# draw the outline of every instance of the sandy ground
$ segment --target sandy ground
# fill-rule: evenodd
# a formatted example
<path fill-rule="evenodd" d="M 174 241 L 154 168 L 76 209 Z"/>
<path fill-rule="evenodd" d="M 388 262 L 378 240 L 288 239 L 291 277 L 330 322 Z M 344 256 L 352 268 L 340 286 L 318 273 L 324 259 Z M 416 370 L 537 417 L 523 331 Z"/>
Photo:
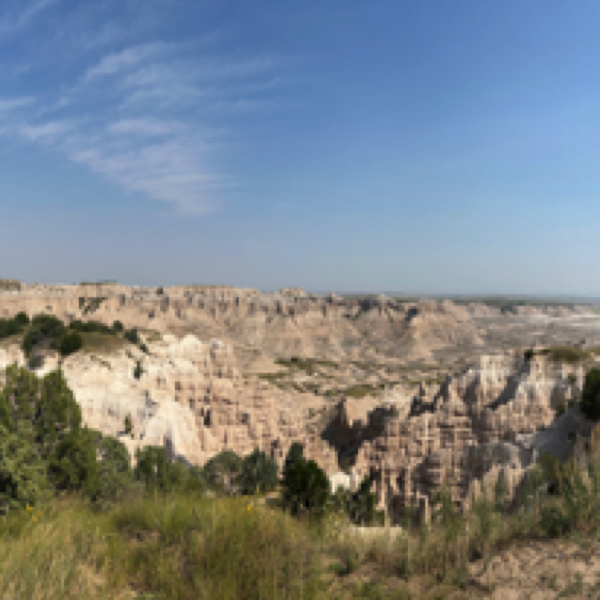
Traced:
<path fill-rule="evenodd" d="M 483 573 L 483 563 L 474 564 L 471 569 L 473 583 L 481 585 L 482 596 L 498 600 L 546 600 L 556 598 L 600 598 L 600 543 L 589 544 L 579 544 L 547 541 L 549 542 L 532 542 L 516 545 L 500 553 L 491 560 Z M 486 587 L 489 593 L 483 592 Z"/>

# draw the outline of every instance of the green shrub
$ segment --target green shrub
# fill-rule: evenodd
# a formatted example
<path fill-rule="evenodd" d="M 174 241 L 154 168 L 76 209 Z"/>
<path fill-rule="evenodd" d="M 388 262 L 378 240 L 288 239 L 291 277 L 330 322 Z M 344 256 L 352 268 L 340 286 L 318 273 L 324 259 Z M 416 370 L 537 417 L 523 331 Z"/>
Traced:
<path fill-rule="evenodd" d="M 49 494 L 49 488 L 46 475 L 46 463 L 41 457 L 31 435 L 31 429 L 28 423 L 20 424 L 15 430 L 11 431 L 0 425 L 0 514 L 5 514 L 10 510 L 16 508 L 23 508 L 28 505 L 32 506 L 47 498 Z"/>
<path fill-rule="evenodd" d="M 583 413 L 590 419 L 596 421 L 600 418 L 600 369 L 594 368 L 589 371 L 586 375 L 582 392 L 580 407 Z"/>
<path fill-rule="evenodd" d="M 230 450 L 225 450 L 214 456 L 204 465 L 204 475 L 207 485 L 211 488 L 221 493 L 230 494 L 238 493 L 238 479 L 242 471 L 243 459 L 237 454 Z"/>
<path fill-rule="evenodd" d="M 377 499 L 376 495 L 370 491 L 371 487 L 371 482 L 368 476 L 365 476 L 358 489 L 355 493 L 348 490 L 341 490 L 336 493 L 334 503 L 342 508 L 352 522 L 358 525 L 367 525 L 382 524 L 384 519 L 384 512 L 376 510 Z"/>
<path fill-rule="evenodd" d="M 203 469 L 196 465 L 192 465 L 187 468 L 185 484 L 184 485 L 184 490 L 193 493 L 204 493 L 206 485 Z"/>
<path fill-rule="evenodd" d="M 164 447 L 148 446 L 136 452 L 137 463 L 134 472 L 135 479 L 143 483 L 148 491 L 153 491 L 170 492 L 170 491 L 186 489 L 190 483 L 190 478 L 198 474 L 194 471 L 191 473 L 188 467 L 178 462 L 171 462 L 168 458 Z"/>
<path fill-rule="evenodd" d="M 75 320 L 70 323 L 69 328 L 75 331 L 85 333 L 101 333 L 110 334 L 114 333 L 113 329 L 103 323 L 93 320 L 87 321 Z"/>
<path fill-rule="evenodd" d="M 548 349 L 547 356 L 550 361 L 557 362 L 577 363 L 589 358 L 589 353 L 582 349 L 569 346 L 555 346 Z"/>
<path fill-rule="evenodd" d="M 131 343 L 135 345 L 139 344 L 140 340 L 139 335 L 137 328 L 131 328 L 133 329 L 126 330 L 123 335 L 124 338 Z"/>
<path fill-rule="evenodd" d="M 134 369 L 133 375 L 135 379 L 140 379 L 141 375 L 145 372 L 142 366 L 140 361 L 138 360 Z"/>
<path fill-rule="evenodd" d="M 528 349 L 524 351 L 524 360 L 527 362 L 531 361 L 533 359 L 534 355 L 534 350 L 532 349 Z"/>
<path fill-rule="evenodd" d="M 244 457 L 241 467 L 241 471 L 237 480 L 237 484 L 241 493 L 247 495 L 252 495 L 261 492 L 268 492 L 276 488 L 278 481 L 278 469 L 277 464 L 274 459 L 265 453 L 255 449 L 252 453 Z"/>
<path fill-rule="evenodd" d="M 550 538 L 558 538 L 566 534 L 570 528 L 570 524 L 566 515 L 557 505 L 548 505 L 546 506 L 542 506 L 540 513 L 540 528 L 545 535 Z"/>
<path fill-rule="evenodd" d="M 50 480 L 58 491 L 65 491 L 72 492 L 79 491 L 92 498 L 97 497 L 100 487 L 99 468 L 93 434 L 88 428 L 70 431 L 61 439 L 53 453 L 49 457 L 48 466 Z"/>
<path fill-rule="evenodd" d="M 24 311 L 21 311 L 14 317 L 13 321 L 17 323 L 22 327 L 24 328 L 25 327 L 30 323 L 30 319 L 28 315 Z"/>
<path fill-rule="evenodd" d="M 28 360 L 27 365 L 30 370 L 36 370 L 42 367 L 44 363 L 44 359 L 42 355 L 38 354 L 34 354 L 30 356 Z"/>
<path fill-rule="evenodd" d="M 302 511 L 320 515 L 329 500 L 329 481 L 324 471 L 313 460 L 307 461 L 303 458 L 290 463 L 289 468 L 285 470 L 282 481 L 283 491 L 283 505 L 295 515 Z"/>
<path fill-rule="evenodd" d="M 161 286 L 159 286 L 156 291 L 157 295 L 163 295 L 164 293 L 164 288 Z"/>
<path fill-rule="evenodd" d="M 76 352 L 82 348 L 83 344 L 83 340 L 80 334 L 77 331 L 68 333 L 61 339 L 59 349 L 60 354 L 64 357 L 72 354 Z"/>
<path fill-rule="evenodd" d="M 6 338 L 11 336 L 22 332 L 25 326 L 23 325 L 15 319 L 0 319 L 0 339 Z"/>
<path fill-rule="evenodd" d="M 125 496 L 133 481 L 133 474 L 129 452 L 124 444 L 117 439 L 109 436 L 104 436 L 99 432 L 93 432 L 95 449 L 98 459 L 98 486 L 94 500 L 101 502 L 107 502 L 120 500 Z"/>
<path fill-rule="evenodd" d="M 114 332 L 119 333 L 123 331 L 124 329 L 124 327 L 121 321 L 117 320 L 116 319 L 113 323 L 112 328 Z"/>
<path fill-rule="evenodd" d="M 124 430 L 125 434 L 130 435 L 134 434 L 133 433 L 133 424 L 132 419 L 130 414 L 129 414 L 125 417 L 124 422 Z"/>
<path fill-rule="evenodd" d="M 51 315 L 40 314 L 35 316 L 32 320 L 29 328 L 23 340 L 22 348 L 27 357 L 36 345 L 44 345 L 49 344 L 51 348 L 57 349 L 60 341 L 66 332 L 66 327 L 59 319 Z"/>

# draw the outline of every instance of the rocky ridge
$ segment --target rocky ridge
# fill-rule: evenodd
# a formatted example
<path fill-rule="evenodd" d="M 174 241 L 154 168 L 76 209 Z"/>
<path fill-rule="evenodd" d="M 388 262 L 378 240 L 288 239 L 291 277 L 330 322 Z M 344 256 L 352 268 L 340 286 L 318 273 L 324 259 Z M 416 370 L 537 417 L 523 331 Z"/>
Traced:
<path fill-rule="evenodd" d="M 396 369 L 436 368 L 436 355 L 463 349 L 481 354 L 492 327 L 483 329 L 475 323 L 494 323 L 499 329 L 518 328 L 525 318 L 534 318 L 536 325 L 590 316 L 583 309 L 552 307 L 532 316 L 530 307 L 518 308 L 509 321 L 493 321 L 503 313 L 499 308 L 477 303 L 461 305 L 448 301 L 402 301 L 384 296 L 356 298 L 310 295 L 294 287 L 272 294 L 220 286 L 180 286 L 157 291 L 111 284 L 68 286 L 17 285 L 12 281 L 0 289 L 0 317 L 10 317 L 23 310 L 29 314 L 50 313 L 66 321 L 93 319 L 110 325 L 116 320 L 140 329 L 149 353 L 129 344 L 106 352 L 87 349 L 66 359 L 61 366 L 80 404 L 86 424 L 123 440 L 132 452 L 144 445 L 165 445 L 173 455 L 199 465 L 226 448 L 245 455 L 256 447 L 274 456 L 281 465 L 291 443 L 301 441 L 308 457 L 316 460 L 336 482 L 352 487 L 365 475 L 370 475 L 380 502 L 394 521 L 399 519 L 408 505 L 416 505 L 426 518 L 435 492 L 446 485 L 459 505 L 467 506 L 471 498 L 503 479 L 509 498 L 518 493 L 526 472 L 544 450 L 563 456 L 572 449 L 567 437 L 572 433 L 587 434 L 588 424 L 573 410 L 556 420 L 556 407 L 579 395 L 585 371 L 581 364 L 557 364 L 540 355 L 525 363 L 521 349 L 481 356 L 459 372 L 450 360 L 441 383 L 439 370 L 417 382 L 388 373 Z M 0 346 L 0 366 L 26 362 L 15 341 Z M 41 372 L 56 367 L 59 357 L 49 355 Z M 124 419 L 131 415 L 134 435 L 123 432 Z M 144 368 L 139 380 L 132 375 L 138 360 Z M 332 382 L 337 378 L 353 383 L 345 390 Z M 279 384 L 288 374 L 294 378 L 291 388 Z M 576 321 L 579 335 L 587 321 Z M 339 474 L 340 468 L 352 472 L 351 476 Z M 310 388 L 316 377 L 322 382 Z"/>
<path fill-rule="evenodd" d="M 448 303 L 428 302 L 408 303 L 385 297 L 341 298 L 333 294 L 326 296 L 309 295 L 297 288 L 289 288 L 269 295 L 256 290 L 206 286 L 179 286 L 160 291 L 127 287 L 116 284 L 60 286 L 23 285 L 19 291 L 0 291 L 0 316 L 9 317 L 23 309 L 30 314 L 45 312 L 67 321 L 88 316 L 108 324 L 118 319 L 129 325 L 177 335 L 194 334 L 200 339 L 220 339 L 231 344 L 241 360 L 250 363 L 263 357 L 291 356 L 372 360 L 418 359 L 430 357 L 432 350 L 450 345 L 476 346 L 481 342 L 475 329 L 467 320 L 458 318 L 455 310 L 448 310 Z"/>
<path fill-rule="evenodd" d="M 585 371 L 581 365 L 554 364 L 540 356 L 526 363 L 521 357 L 505 355 L 482 357 L 478 364 L 456 377 L 448 379 L 431 395 L 423 386 L 419 394 L 407 402 L 369 411 L 366 420 L 354 421 L 347 414 L 346 402 L 340 403 L 335 423 L 340 433 L 331 437 L 355 452 L 354 466 L 360 477 L 368 473 L 374 482 L 380 503 L 395 520 L 399 519 L 409 505 L 417 507 L 426 518 L 430 512 L 432 497 L 445 485 L 459 505 L 467 506 L 472 498 L 492 488 L 501 477 L 509 500 L 518 492 L 526 472 L 544 451 L 564 458 L 572 448 L 569 435 L 589 436 L 591 425 L 574 409 L 556 420 L 556 408 L 579 396 Z"/>

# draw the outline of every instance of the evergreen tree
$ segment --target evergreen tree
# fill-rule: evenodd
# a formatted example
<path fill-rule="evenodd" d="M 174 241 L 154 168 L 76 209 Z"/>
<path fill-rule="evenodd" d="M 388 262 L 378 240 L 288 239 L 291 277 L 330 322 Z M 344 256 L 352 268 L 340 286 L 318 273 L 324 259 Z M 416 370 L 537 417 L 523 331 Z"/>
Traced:
<path fill-rule="evenodd" d="M 148 490 L 158 490 L 164 492 L 185 488 L 187 477 L 186 467 L 178 463 L 173 463 L 169 461 L 164 447 L 148 446 L 136 452 L 137 463 L 134 471 L 135 479 L 144 483 Z"/>
<path fill-rule="evenodd" d="M 126 435 L 132 435 L 133 433 L 133 424 L 132 419 L 130 414 L 129 414 L 125 417 L 124 422 L 124 431 Z"/>
<path fill-rule="evenodd" d="M 16 508 L 23 508 L 28 505 L 32 506 L 45 499 L 49 496 L 49 488 L 46 471 L 46 463 L 40 456 L 36 446 L 32 439 L 31 431 L 28 423 L 19 423 L 12 431 L 0 425 L 0 514 L 5 514 L 10 510 Z"/>
<path fill-rule="evenodd" d="M 15 364 L 7 367 L 0 375 L 0 382 L 2 386 L 0 394 L 0 417 L 5 425 L 9 430 L 14 431 L 17 423 L 22 421 L 32 424 L 37 415 L 40 390 L 40 381 L 37 376 L 26 369 Z"/>
<path fill-rule="evenodd" d="M 365 476 L 358 489 L 355 493 L 350 493 L 346 507 L 347 514 L 352 522 L 359 525 L 368 525 L 383 522 L 383 512 L 376 510 L 377 499 L 375 494 L 370 491 L 371 485 L 370 477 Z"/>
<path fill-rule="evenodd" d="M 108 436 L 104 436 L 99 432 L 93 432 L 94 441 L 98 462 L 98 472 L 99 484 L 95 500 L 101 501 L 112 501 L 121 499 L 133 481 L 133 474 L 129 452 L 124 444 L 118 439 Z"/>
<path fill-rule="evenodd" d="M 83 347 L 83 340 L 80 334 L 74 331 L 66 334 L 60 341 L 59 351 L 62 356 L 67 356 L 72 354 L 76 352 Z"/>
<path fill-rule="evenodd" d="M 243 494 L 252 495 L 261 492 L 267 492 L 272 490 L 277 486 L 278 480 L 278 469 L 277 464 L 274 459 L 255 448 L 253 452 L 244 458 L 241 466 L 241 470 L 236 482 L 240 492 Z"/>
<path fill-rule="evenodd" d="M 72 431 L 78 431 L 81 427 L 82 420 L 80 407 L 77 402 L 64 377 L 62 370 L 58 369 L 47 374 L 41 381 L 41 387 L 39 400 L 34 421 L 36 437 L 43 456 L 49 456 L 65 436 Z"/>
<path fill-rule="evenodd" d="M 233 451 L 229 450 L 225 450 L 214 456 L 204 465 L 204 473 L 207 484 L 212 488 L 222 493 L 231 494 L 238 492 L 237 482 L 242 470 L 243 459 Z"/>
<path fill-rule="evenodd" d="M 292 463 L 284 473 L 282 481 L 284 506 L 290 509 L 292 514 L 297 514 L 302 510 L 316 514 L 320 514 L 325 507 L 329 498 L 329 482 L 325 473 L 314 460 L 307 461 L 303 458 Z"/>
<path fill-rule="evenodd" d="M 596 421 L 600 418 L 600 370 L 596 368 L 589 370 L 586 375 L 582 392 L 581 403 L 581 411 L 590 419 Z"/>
<path fill-rule="evenodd" d="M 70 431 L 61 439 L 48 460 L 50 479 L 56 489 L 62 491 L 82 491 L 91 498 L 96 498 L 100 488 L 99 468 L 97 458 L 96 449 L 92 432 L 86 428 Z"/>
<path fill-rule="evenodd" d="M 144 371 L 140 361 L 139 360 L 136 362 L 136 366 L 134 369 L 133 375 L 135 379 L 140 379 L 140 378 Z"/>
<path fill-rule="evenodd" d="M 286 472 L 290 469 L 292 465 L 299 461 L 304 460 L 303 451 L 303 444 L 298 442 L 294 442 L 289 449 L 285 459 L 283 471 L 283 476 L 285 477 Z"/>

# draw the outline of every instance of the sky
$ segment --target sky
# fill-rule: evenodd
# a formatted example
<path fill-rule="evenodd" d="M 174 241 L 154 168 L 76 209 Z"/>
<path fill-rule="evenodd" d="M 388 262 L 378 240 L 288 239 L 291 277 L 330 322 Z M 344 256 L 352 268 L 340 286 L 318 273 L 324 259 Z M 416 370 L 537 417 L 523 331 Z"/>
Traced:
<path fill-rule="evenodd" d="M 505 0 L 496 3 L 477 0 L 253 0 L 2 0 L 0 12 L 0 276 L 47 283 L 113 280 L 132 285 L 218 284 L 273 290 L 292 285 L 312 291 L 454 294 L 554 294 L 600 296 L 600 3 L 594 0 Z"/>

